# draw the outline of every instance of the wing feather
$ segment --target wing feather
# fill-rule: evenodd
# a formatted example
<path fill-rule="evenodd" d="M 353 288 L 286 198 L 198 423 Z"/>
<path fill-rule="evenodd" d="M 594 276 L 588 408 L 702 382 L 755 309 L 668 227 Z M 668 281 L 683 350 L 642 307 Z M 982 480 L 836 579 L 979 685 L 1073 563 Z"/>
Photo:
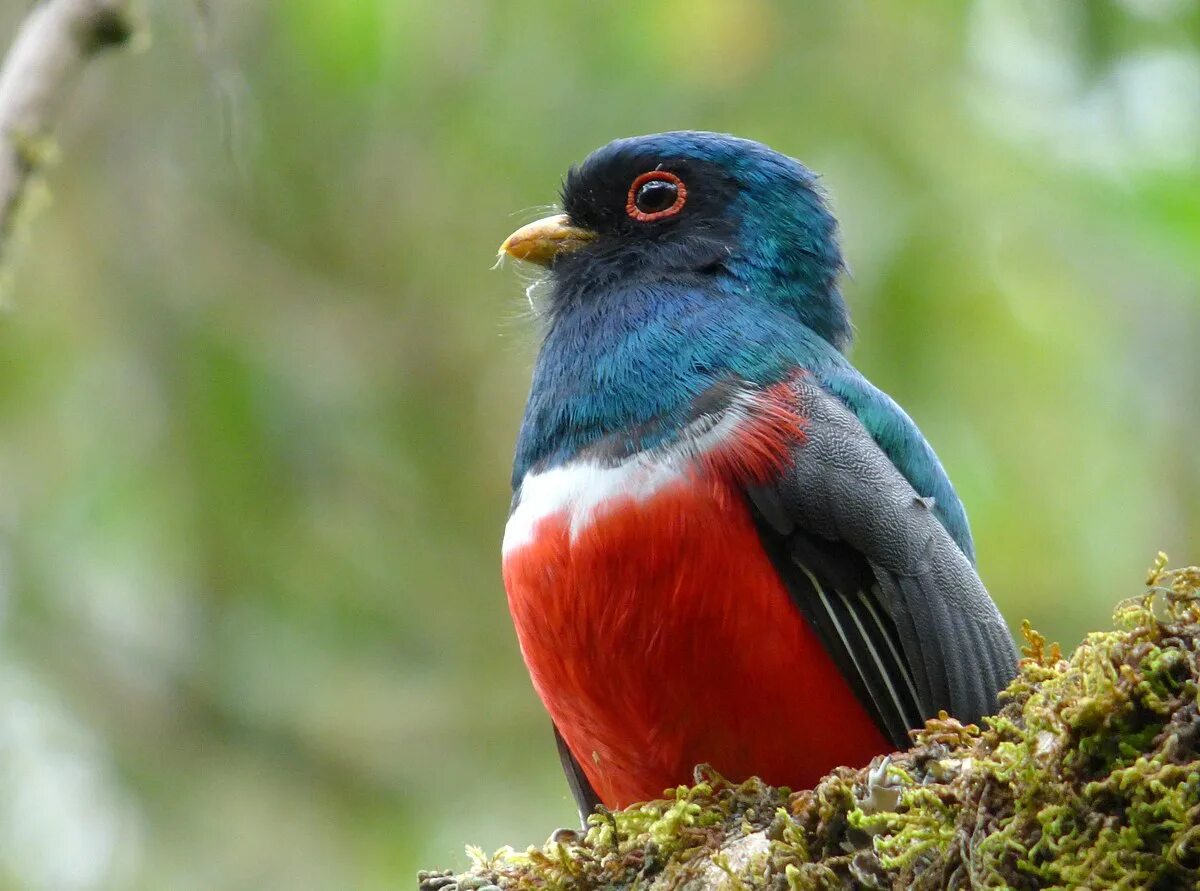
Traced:
<path fill-rule="evenodd" d="M 586 828 L 588 817 L 601 802 L 587 778 L 581 766 L 570 750 L 561 734 L 555 725 L 554 734 L 561 765 L 565 775 L 579 814 L 581 826 Z"/>
<path fill-rule="evenodd" d="M 907 744 L 907 732 L 943 709 L 967 723 L 996 710 L 996 694 L 1015 675 L 1016 653 L 1007 628 L 969 561 L 932 510 L 932 503 L 918 495 L 844 404 L 804 377 L 796 385 L 798 403 L 805 420 L 805 439 L 795 450 L 791 465 L 775 484 L 746 487 L 763 543 L 791 594 L 882 731 L 898 746 Z"/>

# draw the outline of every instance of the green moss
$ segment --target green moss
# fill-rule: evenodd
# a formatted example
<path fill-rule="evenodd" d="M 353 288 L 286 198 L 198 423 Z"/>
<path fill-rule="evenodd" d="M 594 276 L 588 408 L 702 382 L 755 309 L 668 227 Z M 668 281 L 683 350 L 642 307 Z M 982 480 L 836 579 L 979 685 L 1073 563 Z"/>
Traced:
<path fill-rule="evenodd" d="M 587 833 L 569 833 L 521 853 L 506 849 L 488 857 L 477 850 L 467 874 L 422 873 L 424 889 L 517 889 L 754 888 L 793 889 L 892 888 L 1063 888 L 1168 889 L 1200 886 L 1200 719 L 1196 696 L 1200 675 L 1200 568 L 1167 571 L 1161 555 L 1148 579 L 1146 593 L 1117 607 L 1114 631 L 1091 633 L 1068 660 L 1028 626 L 1020 673 L 1003 695 L 1001 711 L 977 729 L 940 716 L 915 735 L 913 748 L 859 770 L 837 769 L 811 790 L 793 793 L 752 780 L 736 785 L 700 768 L 694 786 L 675 789 L 662 801 L 591 816 Z"/>

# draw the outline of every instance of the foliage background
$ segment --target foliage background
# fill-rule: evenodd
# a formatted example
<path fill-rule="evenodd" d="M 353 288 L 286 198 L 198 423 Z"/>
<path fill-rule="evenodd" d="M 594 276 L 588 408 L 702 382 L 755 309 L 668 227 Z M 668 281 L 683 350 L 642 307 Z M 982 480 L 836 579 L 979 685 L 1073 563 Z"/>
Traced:
<path fill-rule="evenodd" d="M 150 4 L 151 42 L 143 53 L 108 56 L 88 72 L 61 138 L 66 162 L 48 178 L 54 201 L 34 219 L 10 280 L 0 342 L 0 889 L 406 888 L 418 866 L 463 864 L 462 842 L 526 844 L 573 820 L 546 723 L 520 663 L 498 575 L 498 545 L 508 505 L 508 464 L 535 343 L 518 272 L 489 270 L 499 240 L 552 200 L 565 166 L 614 136 L 694 126 L 760 138 L 821 170 L 843 223 L 860 368 L 910 410 L 939 451 L 971 512 L 983 575 L 1004 611 L 1072 644 L 1132 590 L 1158 547 L 1180 562 L 1200 560 L 1200 9 L 1189 1 L 872 3 L 667 0 L 634 4 L 361 0 L 240 3 Z M 0 34 L 9 34 L 28 4 L 10 0 L 0 10 Z"/>

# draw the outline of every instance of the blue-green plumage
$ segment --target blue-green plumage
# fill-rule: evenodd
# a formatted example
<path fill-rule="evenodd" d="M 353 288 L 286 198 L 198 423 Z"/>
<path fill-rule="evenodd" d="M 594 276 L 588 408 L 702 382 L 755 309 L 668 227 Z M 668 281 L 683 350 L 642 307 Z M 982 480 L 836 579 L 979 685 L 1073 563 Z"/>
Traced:
<path fill-rule="evenodd" d="M 597 440 L 637 429 L 643 441 L 669 436 L 673 425 L 683 424 L 690 402 L 714 384 L 734 376 L 765 386 L 803 369 L 850 409 L 919 495 L 933 500 L 933 511 L 964 553 L 975 559 L 966 513 L 932 448 L 903 410 L 862 376 L 842 354 L 851 337 L 848 314 L 837 284 L 843 267 L 834 220 L 823 199 L 814 174 L 798 162 L 757 143 L 718 134 L 683 132 L 619 140 L 597 151 L 567 176 L 562 202 L 573 223 L 601 233 L 589 248 L 557 258 L 553 268 L 545 337 L 537 362 L 514 467 L 514 487 L 531 467 L 559 464 Z M 640 172 L 662 168 L 676 171 L 688 182 L 688 213 L 662 223 L 639 223 L 629 219 L 617 197 Z"/>

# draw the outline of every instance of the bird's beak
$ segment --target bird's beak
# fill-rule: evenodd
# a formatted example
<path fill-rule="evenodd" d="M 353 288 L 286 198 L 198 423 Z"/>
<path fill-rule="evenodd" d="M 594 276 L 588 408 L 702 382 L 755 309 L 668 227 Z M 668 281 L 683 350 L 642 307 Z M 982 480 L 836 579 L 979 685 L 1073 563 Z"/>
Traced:
<path fill-rule="evenodd" d="M 557 256 L 577 249 L 596 237 L 596 232 L 570 225 L 567 214 L 556 214 L 525 225 L 511 234 L 500 246 L 499 254 L 549 267 Z"/>

